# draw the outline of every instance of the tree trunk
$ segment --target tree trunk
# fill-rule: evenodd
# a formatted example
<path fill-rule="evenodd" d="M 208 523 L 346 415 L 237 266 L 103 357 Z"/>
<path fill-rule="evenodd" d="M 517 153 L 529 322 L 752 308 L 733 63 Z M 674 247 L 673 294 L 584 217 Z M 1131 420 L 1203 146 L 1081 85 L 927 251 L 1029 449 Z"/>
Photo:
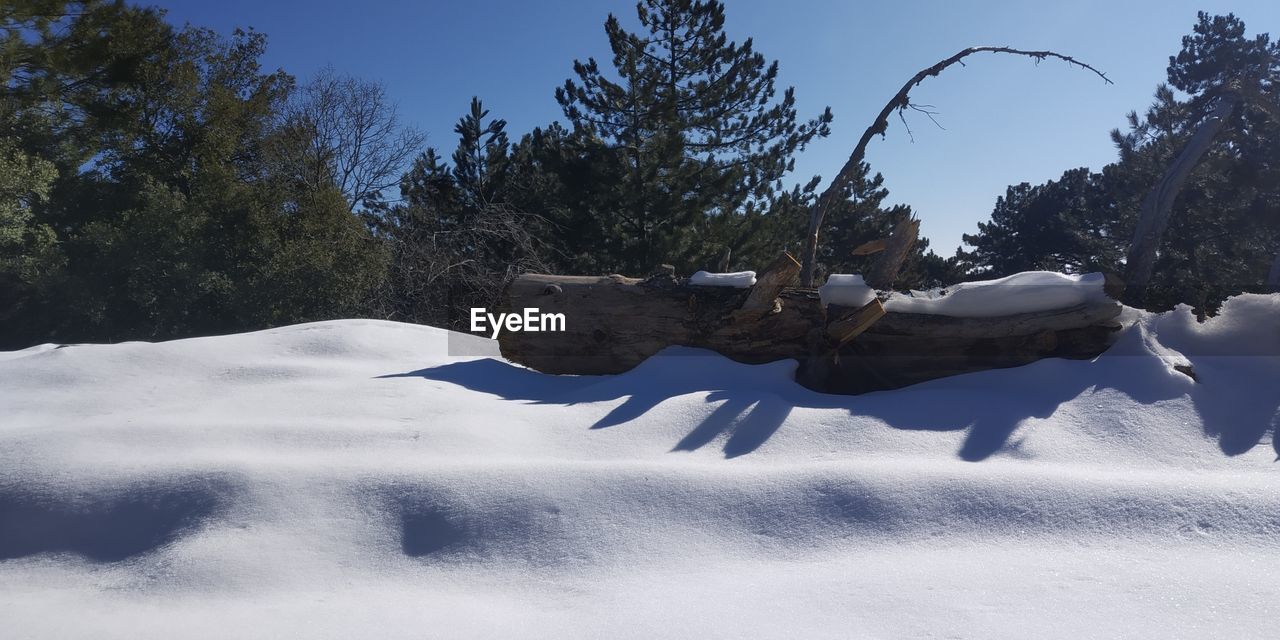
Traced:
<path fill-rule="evenodd" d="M 564 332 L 499 332 L 499 344 L 504 357 L 548 374 L 607 374 L 625 372 L 670 345 L 709 349 L 737 361 L 756 364 L 791 358 L 800 362 L 796 380 L 815 390 L 852 393 L 896 387 L 948 375 L 996 367 L 1021 365 L 1045 357 L 1092 358 L 1111 344 L 1121 306 L 1110 301 L 1038 313 L 988 318 L 966 318 L 887 312 L 877 300 L 861 308 L 823 307 L 815 291 L 775 286 L 786 278 L 769 277 L 770 271 L 752 289 L 694 286 L 665 273 L 643 280 L 618 276 L 594 277 L 523 274 L 508 287 L 506 312 L 562 313 L 565 318 Z"/>
<path fill-rule="evenodd" d="M 875 289 L 886 290 L 892 290 L 902 265 L 906 259 L 917 239 L 920 221 L 916 219 L 908 218 L 897 225 L 888 240 L 884 249 L 876 258 L 871 267 L 866 281 L 868 285 Z"/>
<path fill-rule="evenodd" d="M 770 312 L 774 310 L 779 296 L 785 287 L 794 286 L 801 266 L 789 253 L 784 252 L 758 279 L 741 308 L 745 312 Z"/>
<path fill-rule="evenodd" d="M 1143 200 L 1133 238 L 1126 262 L 1125 277 L 1125 301 L 1132 306 L 1141 306 L 1153 271 L 1161 238 L 1168 225 L 1174 202 L 1187 178 L 1207 150 L 1231 113 L 1240 102 L 1239 94 L 1229 93 L 1220 97 L 1214 109 L 1199 126 L 1161 178 Z"/>

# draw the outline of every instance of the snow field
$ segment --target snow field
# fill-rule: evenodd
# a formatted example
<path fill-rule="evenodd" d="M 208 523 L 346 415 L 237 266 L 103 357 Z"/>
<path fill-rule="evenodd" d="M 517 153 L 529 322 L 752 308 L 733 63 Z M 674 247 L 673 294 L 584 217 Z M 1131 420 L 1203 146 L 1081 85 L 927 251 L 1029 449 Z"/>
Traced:
<path fill-rule="evenodd" d="M 1280 417 L 1280 296 L 1240 296 L 1204 325 L 1184 309 L 1161 315 L 1128 313 L 1132 326 L 1110 352 L 1093 362 L 1051 360 L 856 397 L 818 395 L 792 383 L 793 361 L 747 367 L 701 351 L 675 348 L 618 377 L 547 377 L 496 359 L 450 357 L 444 331 L 385 322 L 350 320 L 156 344 L 46 346 L 0 355 L 0 634 L 6 638 L 439 637 L 1153 637 L 1270 637 L 1280 604 L 1280 482 L 1275 433 Z M 1190 363 L 1200 384 L 1172 369 Z"/>

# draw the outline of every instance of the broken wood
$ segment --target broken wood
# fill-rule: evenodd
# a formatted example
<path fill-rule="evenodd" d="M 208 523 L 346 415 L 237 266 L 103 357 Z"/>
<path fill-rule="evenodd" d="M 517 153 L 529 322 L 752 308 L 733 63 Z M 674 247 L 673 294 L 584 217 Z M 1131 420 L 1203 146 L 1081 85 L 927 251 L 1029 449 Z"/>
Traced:
<path fill-rule="evenodd" d="M 989 318 L 965 318 L 887 311 L 878 299 L 860 308 L 823 306 L 815 290 L 780 286 L 791 269 L 782 259 L 764 274 L 779 273 L 779 277 L 762 277 L 752 289 L 688 286 L 687 281 L 661 272 L 644 280 L 619 276 L 594 277 L 523 274 L 506 289 L 507 312 L 563 313 L 566 319 L 564 332 L 500 332 L 499 344 L 504 357 L 542 372 L 560 374 L 607 374 L 624 372 L 669 346 L 697 347 L 714 351 L 739 362 L 756 364 L 791 358 L 800 362 L 796 380 L 819 391 L 856 393 L 899 386 L 963 372 L 1023 364 L 1045 357 L 1092 358 L 1111 344 L 1121 306 L 1110 301 L 1045 312 Z"/>
<path fill-rule="evenodd" d="M 867 284 L 873 288 L 883 290 L 892 290 L 900 270 L 917 239 L 920 223 L 918 219 L 908 218 L 898 224 L 887 241 L 885 250 L 879 254 L 873 263 L 866 280 Z"/>
<path fill-rule="evenodd" d="M 837 347 L 842 346 L 864 332 L 885 315 L 886 311 L 880 301 L 876 299 L 861 307 L 842 314 L 827 325 L 826 334 Z"/>
<path fill-rule="evenodd" d="M 553 333 L 504 332 L 499 335 L 500 349 L 507 358 L 548 374 L 600 374 L 625 372 L 669 345 L 708 348 L 741 362 L 760 363 L 787 358 L 804 358 L 808 355 L 807 336 L 813 328 L 826 326 L 816 293 L 791 290 L 780 291 L 777 313 L 738 313 L 751 291 L 724 287 L 695 287 L 673 278 L 656 277 L 645 279 L 524 274 L 516 278 L 506 291 L 507 309 L 516 312 L 535 307 L 542 313 L 563 313 L 566 318 L 566 331 Z M 559 287 L 559 293 L 543 295 L 550 284 Z"/>
<path fill-rule="evenodd" d="M 864 130 L 848 160 L 812 206 L 805 247 L 802 257 L 801 284 L 807 287 L 813 284 L 819 231 L 826 214 L 839 200 L 847 197 L 850 188 L 861 172 L 867 145 L 875 135 L 884 135 L 887 130 L 890 116 L 896 111 L 900 114 L 908 109 L 924 110 L 919 106 L 910 102 L 909 94 L 912 89 L 922 83 L 926 78 L 939 75 L 945 69 L 956 64 L 963 64 L 962 59 L 980 52 L 1001 53 L 1031 57 L 1038 61 L 1048 58 L 1058 59 L 1092 72 L 1100 77 L 1108 84 L 1112 84 L 1105 74 L 1093 67 L 1072 57 L 1048 50 L 1032 51 L 993 46 L 979 46 L 966 48 L 949 57 L 921 70 L 911 77 L 885 105 L 871 125 Z"/>
<path fill-rule="evenodd" d="M 887 239 L 878 239 L 866 242 L 855 248 L 852 252 L 852 256 L 861 256 L 874 254 L 884 250 L 888 241 Z"/>
<path fill-rule="evenodd" d="M 781 256 L 764 271 L 750 291 L 746 300 L 741 307 L 742 311 L 753 312 L 757 311 L 770 312 L 775 308 L 775 302 L 779 295 L 785 287 L 794 286 L 801 266 L 789 253 L 783 252 Z"/>

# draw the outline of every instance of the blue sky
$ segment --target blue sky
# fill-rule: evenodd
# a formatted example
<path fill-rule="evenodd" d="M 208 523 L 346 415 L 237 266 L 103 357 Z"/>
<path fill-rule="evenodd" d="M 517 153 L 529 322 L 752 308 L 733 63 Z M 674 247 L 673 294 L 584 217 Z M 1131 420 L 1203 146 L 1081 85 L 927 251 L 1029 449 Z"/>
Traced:
<path fill-rule="evenodd" d="M 795 86 L 800 115 L 808 119 L 830 105 L 835 115 L 831 136 L 814 144 L 798 157 L 792 182 L 804 182 L 815 173 L 830 178 L 844 162 L 858 136 L 897 88 L 916 71 L 970 45 L 1002 45 L 1031 49 L 1052 49 L 1081 58 L 1106 72 L 1115 85 L 1061 63 L 985 54 L 929 80 L 911 94 L 915 102 L 936 105 L 943 131 L 921 116 L 908 116 L 915 140 L 893 119 L 887 139 L 872 142 L 866 158 L 885 178 L 891 201 L 912 204 L 922 221 L 922 232 L 940 254 L 951 255 L 964 234 L 989 217 L 995 199 L 1012 183 L 1046 181 L 1075 166 L 1099 168 L 1116 157 L 1107 132 L 1123 125 L 1126 112 L 1145 109 L 1168 61 L 1194 22 L 1196 10 L 1238 14 L 1253 32 L 1280 34 L 1280 2 L 1259 0 L 1126 2 L 1089 0 L 1026 2 L 898 2 L 726 0 L 726 29 L 731 39 L 753 38 L 757 50 L 780 63 L 780 87 Z M 188 22 L 227 33 L 236 27 L 252 27 L 270 36 L 265 66 L 284 69 L 304 80 L 324 66 L 384 83 L 406 120 L 427 132 L 430 144 L 450 151 L 455 143 L 451 129 L 473 95 L 480 96 L 494 116 L 506 119 L 512 138 L 562 116 L 552 92 L 572 73 L 572 60 L 593 56 L 605 63 L 609 58 L 603 23 L 611 11 L 628 27 L 636 27 L 634 2 L 626 0 L 567 0 L 466 2 L 430 0 L 367 0 L 356 3 L 327 0 L 161 0 L 172 23 Z"/>

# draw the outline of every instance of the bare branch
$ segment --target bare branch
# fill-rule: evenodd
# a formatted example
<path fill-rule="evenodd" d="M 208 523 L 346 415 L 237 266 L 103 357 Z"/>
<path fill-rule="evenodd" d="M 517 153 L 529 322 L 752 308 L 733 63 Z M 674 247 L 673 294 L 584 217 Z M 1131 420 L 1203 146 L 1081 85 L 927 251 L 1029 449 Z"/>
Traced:
<path fill-rule="evenodd" d="M 1073 57 L 1048 50 L 1024 50 L 999 46 L 979 46 L 964 49 L 949 57 L 921 70 L 911 77 L 887 103 L 870 126 L 864 131 L 847 162 L 814 204 L 811 213 L 806 248 L 803 256 L 802 283 L 806 286 L 812 285 L 818 233 L 826 213 L 845 193 L 849 186 L 855 181 L 864 158 L 867 145 L 875 135 L 884 136 L 888 128 L 889 118 L 895 111 L 900 112 L 911 107 L 909 96 L 911 90 L 922 83 L 926 78 L 939 75 L 945 69 L 956 64 L 964 66 L 963 59 L 977 53 L 1000 53 L 1030 57 L 1038 62 L 1050 58 L 1057 59 L 1095 74 L 1108 84 L 1114 84 L 1105 74 L 1094 67 Z"/>
<path fill-rule="evenodd" d="M 353 212 L 363 203 L 398 183 L 403 169 L 425 142 L 425 136 L 412 127 L 402 127 L 396 107 L 388 100 L 385 89 L 379 84 L 337 74 L 326 68 L 310 83 L 304 87 L 287 114 L 283 128 L 290 131 L 279 153 L 288 171 L 311 190 L 330 184 L 342 192 Z"/>

